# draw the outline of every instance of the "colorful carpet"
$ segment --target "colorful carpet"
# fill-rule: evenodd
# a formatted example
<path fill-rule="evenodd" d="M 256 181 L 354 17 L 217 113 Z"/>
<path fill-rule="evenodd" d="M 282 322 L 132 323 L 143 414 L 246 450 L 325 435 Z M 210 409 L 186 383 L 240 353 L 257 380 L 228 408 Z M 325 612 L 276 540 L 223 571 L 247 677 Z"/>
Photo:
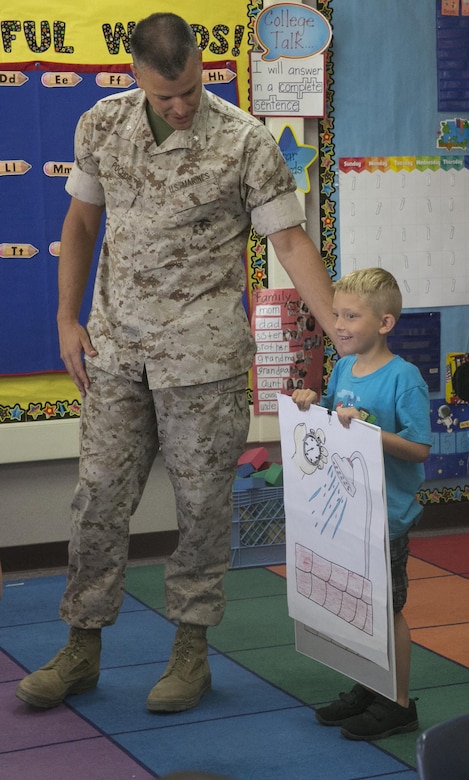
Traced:
<path fill-rule="evenodd" d="M 214 772 L 236 780 L 312 780 L 363 780 L 380 777 L 389 780 L 416 780 L 415 744 L 418 731 L 371 744 L 344 740 L 337 729 L 321 727 L 314 718 L 314 709 L 351 685 L 345 677 L 295 652 L 292 622 L 287 613 L 284 567 L 231 570 L 226 577 L 227 611 L 221 625 L 209 631 L 213 689 L 196 709 L 181 714 L 157 715 L 146 712 L 145 697 L 167 662 L 175 629 L 164 615 L 163 566 L 130 566 L 127 576 L 127 595 L 117 624 L 103 632 L 102 672 L 98 688 L 50 711 L 35 711 L 15 698 L 15 688 L 24 673 L 46 662 L 66 640 L 68 630 L 57 618 L 57 608 L 64 585 L 64 576 L 51 576 L 6 582 L 0 611 L 0 780 L 45 780 L 54 777 L 70 780 L 144 780 L 183 770 Z M 411 584 L 406 612 L 413 640 L 411 695 L 417 698 L 421 729 L 468 711 L 469 691 L 469 533 L 450 536 L 412 539 L 409 572 Z"/>

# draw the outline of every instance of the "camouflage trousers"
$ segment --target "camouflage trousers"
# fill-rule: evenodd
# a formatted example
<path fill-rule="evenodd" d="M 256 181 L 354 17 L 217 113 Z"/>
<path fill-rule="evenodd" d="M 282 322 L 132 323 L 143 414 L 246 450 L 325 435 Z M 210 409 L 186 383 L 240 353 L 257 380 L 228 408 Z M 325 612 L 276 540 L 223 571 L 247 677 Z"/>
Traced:
<path fill-rule="evenodd" d="M 61 618 L 74 627 L 97 628 L 115 623 L 124 595 L 124 581 L 128 552 L 129 522 L 138 505 L 157 451 L 161 448 L 166 468 L 174 489 L 179 537 L 178 547 L 165 564 L 165 588 L 167 615 L 170 619 L 193 624 L 216 625 L 222 618 L 225 606 L 223 579 L 229 565 L 232 512 L 232 485 L 238 458 L 245 445 L 249 424 L 249 410 L 245 391 L 247 375 L 202 385 L 156 390 L 149 390 L 146 381 L 136 382 L 108 374 L 91 363 L 86 367 L 92 384 L 83 400 L 80 433 L 80 457 L 79 480 L 72 503 L 72 523 L 69 547 L 69 566 L 67 586 L 60 607 Z"/>

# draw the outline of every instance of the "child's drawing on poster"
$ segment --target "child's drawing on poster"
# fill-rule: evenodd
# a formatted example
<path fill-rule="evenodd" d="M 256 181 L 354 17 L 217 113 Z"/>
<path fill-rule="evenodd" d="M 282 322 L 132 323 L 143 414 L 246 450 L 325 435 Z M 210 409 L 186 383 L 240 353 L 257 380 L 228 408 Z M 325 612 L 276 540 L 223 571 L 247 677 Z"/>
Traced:
<path fill-rule="evenodd" d="M 390 666 L 388 646 L 392 602 L 388 572 L 387 515 L 384 495 L 383 460 L 380 428 L 354 419 L 348 430 L 341 425 L 336 413 L 315 405 L 306 412 L 300 411 L 290 398 L 281 395 L 279 402 L 287 541 L 287 585 L 289 612 L 291 616 L 335 643 L 387 670 Z"/>

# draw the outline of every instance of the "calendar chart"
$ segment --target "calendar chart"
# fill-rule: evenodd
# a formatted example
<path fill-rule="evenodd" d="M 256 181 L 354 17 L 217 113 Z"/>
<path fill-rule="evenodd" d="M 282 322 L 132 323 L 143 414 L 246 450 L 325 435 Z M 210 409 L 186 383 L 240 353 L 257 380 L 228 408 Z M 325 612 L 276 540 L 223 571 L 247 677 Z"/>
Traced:
<path fill-rule="evenodd" d="M 341 276 L 357 268 L 380 266 L 390 271 L 396 278 L 402 291 L 404 308 L 466 305 L 469 298 L 469 219 L 469 156 L 436 156 L 432 157 L 389 157 L 383 158 L 345 157 L 339 158 L 339 176 Z"/>

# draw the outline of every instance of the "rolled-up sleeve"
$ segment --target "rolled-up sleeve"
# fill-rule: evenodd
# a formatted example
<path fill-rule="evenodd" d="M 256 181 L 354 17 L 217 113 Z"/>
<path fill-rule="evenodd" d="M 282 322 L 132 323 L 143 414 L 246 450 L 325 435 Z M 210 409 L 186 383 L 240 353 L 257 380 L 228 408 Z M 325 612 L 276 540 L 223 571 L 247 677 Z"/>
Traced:
<path fill-rule="evenodd" d="M 305 222 L 305 218 L 303 210 L 294 192 L 289 192 L 275 198 L 275 199 L 253 209 L 251 213 L 251 217 L 252 225 L 259 235 L 269 235 L 284 229 L 296 226 Z"/>
<path fill-rule="evenodd" d="M 245 167 L 244 184 L 246 195 L 246 209 L 250 211 L 252 225 L 260 235 L 268 235 L 305 222 L 305 215 L 296 195 L 296 184 L 293 174 L 288 166 L 278 145 L 268 130 L 262 124 L 251 129 L 245 152 Z"/>
<path fill-rule="evenodd" d="M 75 162 L 65 185 L 67 193 L 79 200 L 100 206 L 105 205 L 104 191 L 99 181 L 93 176 L 81 170 Z"/>
<path fill-rule="evenodd" d="M 105 205 L 105 198 L 104 191 L 98 177 L 98 165 L 94 155 L 94 149 L 96 145 L 94 117 L 98 110 L 99 103 L 94 108 L 84 113 L 79 120 L 75 132 L 74 144 L 75 150 L 75 160 L 65 186 L 66 192 L 79 200 L 100 206 Z"/>

